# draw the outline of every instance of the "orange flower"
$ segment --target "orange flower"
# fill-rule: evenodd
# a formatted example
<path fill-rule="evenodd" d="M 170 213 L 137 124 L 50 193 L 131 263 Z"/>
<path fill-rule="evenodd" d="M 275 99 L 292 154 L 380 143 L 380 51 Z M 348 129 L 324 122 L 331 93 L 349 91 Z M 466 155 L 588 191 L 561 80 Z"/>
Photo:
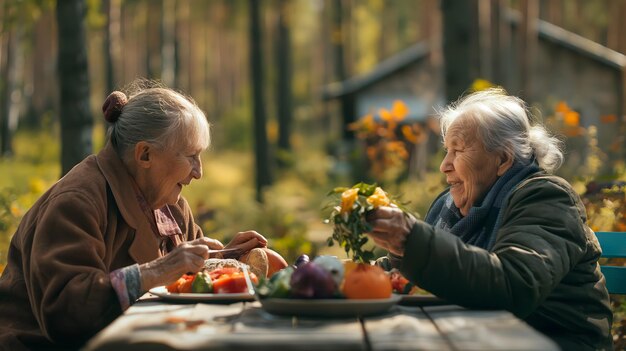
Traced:
<path fill-rule="evenodd" d="M 401 121 L 407 116 L 409 112 L 408 108 L 404 102 L 400 100 L 395 100 L 393 103 L 391 114 L 394 116 L 397 121 Z"/>
<path fill-rule="evenodd" d="M 564 114 L 571 110 L 570 109 L 566 102 L 562 101 L 561 101 L 556 105 L 555 110 L 557 112 L 562 113 Z"/>
<path fill-rule="evenodd" d="M 395 154 L 396 155 L 402 159 L 408 159 L 408 153 L 404 144 L 404 143 L 398 141 L 394 141 L 392 142 L 388 142 L 386 145 L 387 152 L 391 154 Z"/>
<path fill-rule="evenodd" d="M 417 143 L 417 135 L 413 132 L 413 128 L 411 126 L 407 125 L 403 125 L 401 129 L 403 135 L 405 139 L 406 140 L 414 144 Z"/>
<path fill-rule="evenodd" d="M 387 206 L 391 203 L 385 192 L 380 187 L 376 187 L 374 194 L 373 194 L 367 198 L 367 202 L 374 206 L 376 208 L 382 206 Z"/>
<path fill-rule="evenodd" d="M 564 122 L 564 123 L 569 126 L 578 126 L 580 121 L 579 113 L 575 111 L 569 111 L 563 114 Z"/>
<path fill-rule="evenodd" d="M 388 123 L 394 120 L 392 113 L 386 109 L 382 108 L 379 110 L 379 114 L 382 120 L 388 122 Z"/>
<path fill-rule="evenodd" d="M 374 117 L 370 114 L 363 118 L 362 123 L 363 129 L 368 133 L 369 133 L 373 132 L 376 128 L 377 124 L 374 119 Z"/>
<path fill-rule="evenodd" d="M 354 204 L 354 203 L 358 197 L 358 189 L 356 188 L 352 188 L 343 192 L 341 196 L 341 208 L 340 212 L 342 213 L 346 213 L 351 211 Z"/>

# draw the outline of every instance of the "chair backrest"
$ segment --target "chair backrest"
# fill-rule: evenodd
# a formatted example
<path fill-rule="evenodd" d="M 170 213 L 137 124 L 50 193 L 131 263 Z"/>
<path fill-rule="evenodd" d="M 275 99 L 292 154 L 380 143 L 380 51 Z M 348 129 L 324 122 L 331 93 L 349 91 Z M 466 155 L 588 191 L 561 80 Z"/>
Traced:
<path fill-rule="evenodd" d="M 607 258 L 626 258 L 626 232 L 595 232 L 602 249 L 602 257 Z M 626 294 L 626 267 L 620 266 L 613 266 L 601 265 L 601 270 L 605 277 L 608 291 L 612 294 Z"/>

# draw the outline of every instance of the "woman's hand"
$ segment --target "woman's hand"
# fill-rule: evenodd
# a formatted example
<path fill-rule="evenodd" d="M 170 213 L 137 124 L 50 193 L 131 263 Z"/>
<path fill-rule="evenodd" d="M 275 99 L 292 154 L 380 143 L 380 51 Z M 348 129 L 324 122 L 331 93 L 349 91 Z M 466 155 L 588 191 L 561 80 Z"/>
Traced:
<path fill-rule="evenodd" d="M 157 286 L 172 283 L 184 274 L 188 272 L 196 272 L 204 267 L 204 261 L 209 258 L 209 249 L 220 249 L 224 248 L 223 244 L 217 240 L 203 237 L 191 241 L 183 243 L 166 255 L 155 260 L 139 266 L 141 275 L 142 291 L 146 291 L 151 288 Z"/>
<path fill-rule="evenodd" d="M 226 245 L 226 248 L 234 248 L 238 249 L 238 253 L 242 254 L 249 251 L 254 248 L 262 248 L 267 246 L 267 239 L 256 231 L 246 231 L 237 233 L 233 239 Z"/>
<path fill-rule="evenodd" d="M 414 217 L 405 213 L 396 207 L 388 207 L 387 206 L 377 208 L 368 214 L 367 219 L 372 226 L 372 231 L 367 235 L 374 240 L 375 244 L 387 250 L 391 253 L 397 256 L 403 256 L 404 252 L 404 246 L 407 236 L 416 222 Z"/>

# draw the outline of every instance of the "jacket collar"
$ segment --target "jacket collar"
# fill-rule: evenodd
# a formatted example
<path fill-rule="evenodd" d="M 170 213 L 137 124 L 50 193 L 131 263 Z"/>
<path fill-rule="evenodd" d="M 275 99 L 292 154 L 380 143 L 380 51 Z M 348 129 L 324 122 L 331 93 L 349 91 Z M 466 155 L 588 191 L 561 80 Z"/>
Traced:
<path fill-rule="evenodd" d="M 134 190 L 133 185 L 134 180 L 110 143 L 107 143 L 105 147 L 97 154 L 97 163 L 109 186 L 122 216 L 126 223 L 136 231 L 129 252 L 131 257 L 139 264 L 154 260 L 160 256 L 158 243 L 150 224 L 141 209 Z"/>

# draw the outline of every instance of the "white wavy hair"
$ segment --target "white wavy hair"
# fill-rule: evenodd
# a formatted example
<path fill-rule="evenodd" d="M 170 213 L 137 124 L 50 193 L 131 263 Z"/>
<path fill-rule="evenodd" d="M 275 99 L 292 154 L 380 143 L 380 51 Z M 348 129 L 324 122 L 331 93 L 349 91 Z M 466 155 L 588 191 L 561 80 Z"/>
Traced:
<path fill-rule="evenodd" d="M 208 148 L 211 142 L 210 127 L 205 115 L 196 104 L 192 98 L 158 84 L 158 82 L 137 80 L 130 85 L 132 92 L 117 121 L 109 127 L 108 135 L 119 154 L 125 159 L 132 157 L 129 153 L 138 142 L 145 141 L 152 143 L 162 148 L 173 148 L 182 150 L 188 147 Z"/>
<path fill-rule="evenodd" d="M 472 122 L 477 126 L 478 136 L 488 152 L 501 150 L 523 164 L 529 164 L 534 156 L 540 167 L 550 173 L 554 173 L 563 163 L 563 153 L 561 149 L 561 141 L 549 134 L 547 130 L 540 124 L 531 125 L 529 112 L 526 103 L 518 97 L 510 96 L 501 88 L 491 88 L 483 91 L 476 92 L 461 98 L 439 112 L 442 136 L 445 138 L 446 133 L 455 122 Z"/>

